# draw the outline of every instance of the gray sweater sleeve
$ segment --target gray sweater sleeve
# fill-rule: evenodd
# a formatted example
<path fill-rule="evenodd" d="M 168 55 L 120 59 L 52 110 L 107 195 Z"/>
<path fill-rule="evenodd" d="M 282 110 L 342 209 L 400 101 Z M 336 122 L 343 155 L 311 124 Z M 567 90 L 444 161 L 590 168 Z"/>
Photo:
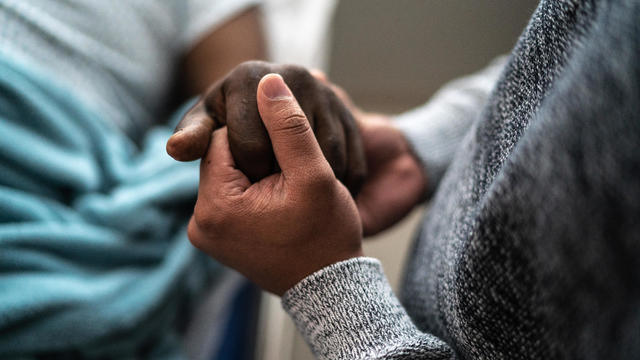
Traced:
<path fill-rule="evenodd" d="M 290 316 L 318 359 L 450 359 L 454 356 L 448 345 L 432 335 L 420 332 L 413 323 L 391 289 L 383 272 L 379 261 L 372 258 L 360 257 L 333 264 L 309 276 L 285 293 L 282 299 L 283 306 Z"/>
<path fill-rule="evenodd" d="M 395 124 L 405 135 L 417 155 L 421 159 L 426 170 L 429 181 L 429 193 L 436 187 L 454 155 L 460 143 L 481 111 L 489 95 L 498 79 L 507 60 L 506 55 L 496 59 L 484 69 L 474 74 L 453 81 L 447 84 L 435 94 L 429 102 L 422 106 L 395 117 Z"/>

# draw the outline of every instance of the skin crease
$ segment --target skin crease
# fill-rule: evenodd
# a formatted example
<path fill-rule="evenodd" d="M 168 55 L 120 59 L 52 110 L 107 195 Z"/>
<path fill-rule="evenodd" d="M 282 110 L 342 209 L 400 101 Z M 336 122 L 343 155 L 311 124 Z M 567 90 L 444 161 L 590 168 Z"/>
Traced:
<path fill-rule="evenodd" d="M 256 103 L 256 89 L 261 78 L 268 73 L 278 73 L 284 78 L 308 119 L 323 152 L 337 178 L 342 181 L 354 195 L 358 193 L 366 175 L 366 162 L 361 136 L 353 116 L 327 83 L 317 80 L 306 69 L 291 65 L 279 65 L 256 61 L 250 61 L 239 65 L 224 78 L 213 84 L 177 126 L 175 134 L 167 142 L 167 152 L 176 159 L 182 161 L 191 161 L 202 157 L 208 149 L 211 131 L 223 126 L 227 127 L 231 152 L 238 167 L 254 182 L 278 171 L 278 164 L 275 160 L 267 132 L 261 120 Z"/>
<path fill-rule="evenodd" d="M 355 203 L 345 186 L 338 181 L 323 154 L 303 111 L 280 76 L 272 74 L 262 77 L 257 90 L 257 105 L 282 171 L 253 183 L 237 168 L 230 150 L 226 127 L 215 131 L 207 154 L 201 163 L 200 183 L 197 202 L 188 229 L 188 234 L 192 244 L 224 264 L 236 269 L 264 289 L 279 295 L 310 274 L 332 263 L 362 255 L 361 245 L 362 227 Z"/>

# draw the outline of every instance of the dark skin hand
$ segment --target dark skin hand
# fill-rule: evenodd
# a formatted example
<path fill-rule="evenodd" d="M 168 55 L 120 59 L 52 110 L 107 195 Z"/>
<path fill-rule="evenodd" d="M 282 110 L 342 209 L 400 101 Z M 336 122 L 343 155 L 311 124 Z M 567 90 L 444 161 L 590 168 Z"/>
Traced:
<path fill-rule="evenodd" d="M 256 96 L 259 81 L 265 75 L 271 73 L 280 74 L 293 93 L 305 114 L 323 152 L 335 175 L 354 195 L 358 193 L 366 175 L 366 162 L 362 140 L 355 121 L 351 113 L 333 91 L 329 85 L 315 78 L 304 68 L 291 65 L 279 65 L 256 61 L 250 61 L 239 65 L 226 76 L 211 86 L 177 126 L 174 134 L 167 143 L 167 152 L 175 159 L 181 161 L 192 161 L 203 157 L 207 152 L 212 133 L 217 129 L 226 126 L 228 135 L 229 146 L 237 167 L 253 182 L 279 171 L 279 167 L 274 155 L 268 134 L 258 112 Z"/>
<path fill-rule="evenodd" d="M 313 72 L 316 78 L 332 88 L 334 92 L 350 110 L 354 116 L 359 127 L 363 142 L 367 164 L 368 172 L 360 192 L 355 199 L 357 205 L 365 236 L 371 236 L 387 229 L 403 218 L 418 204 L 424 200 L 428 182 L 426 174 L 417 157 L 411 150 L 406 138 L 393 124 L 389 117 L 385 115 L 365 112 L 355 106 L 348 95 L 343 89 L 328 81 L 325 75 L 319 72 Z"/>
<path fill-rule="evenodd" d="M 263 78 L 257 91 L 258 108 L 282 171 L 253 183 L 238 169 L 231 155 L 226 127 L 215 131 L 207 155 L 202 159 L 198 197 L 188 229 L 188 236 L 193 245 L 224 264 L 235 269 L 267 291 L 280 295 L 307 276 L 328 265 L 362 255 L 362 227 L 354 200 L 345 186 L 336 179 L 301 108 L 280 76 L 271 73 Z"/>

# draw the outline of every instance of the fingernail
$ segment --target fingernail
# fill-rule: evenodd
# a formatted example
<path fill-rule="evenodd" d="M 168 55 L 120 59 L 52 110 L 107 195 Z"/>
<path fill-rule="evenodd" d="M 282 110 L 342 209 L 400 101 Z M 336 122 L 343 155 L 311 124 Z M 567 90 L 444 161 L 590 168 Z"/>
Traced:
<path fill-rule="evenodd" d="M 263 82 L 262 87 L 265 96 L 272 100 L 275 100 L 293 97 L 291 92 L 285 83 L 282 77 L 278 74 L 268 74 L 263 77 L 261 81 Z"/>

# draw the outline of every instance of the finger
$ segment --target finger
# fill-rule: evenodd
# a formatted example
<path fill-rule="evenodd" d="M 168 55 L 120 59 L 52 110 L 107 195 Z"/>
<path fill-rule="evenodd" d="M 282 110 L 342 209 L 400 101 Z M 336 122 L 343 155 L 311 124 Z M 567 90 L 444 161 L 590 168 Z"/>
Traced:
<path fill-rule="evenodd" d="M 238 168 L 254 182 L 269 175 L 274 172 L 275 164 L 274 155 L 268 134 L 260 117 L 256 103 L 256 93 L 260 76 L 255 79 L 251 79 L 249 85 L 245 82 L 232 84 L 226 91 L 226 101 L 227 123 L 230 147 Z"/>
<path fill-rule="evenodd" d="M 381 231 L 381 227 L 376 225 L 375 221 L 372 218 L 372 213 L 365 204 L 356 200 L 356 205 L 358 209 L 359 214 L 362 226 L 363 234 L 364 237 L 368 237 L 376 234 Z"/>
<path fill-rule="evenodd" d="M 344 131 L 346 151 L 346 170 L 342 181 L 354 197 L 358 194 L 365 180 L 367 173 L 367 169 L 366 158 L 362 141 L 361 134 L 354 118 L 350 112 L 335 96 L 331 96 L 334 112 L 337 113 L 341 121 Z"/>
<path fill-rule="evenodd" d="M 318 142 L 325 157 L 329 163 L 335 175 L 338 179 L 343 180 L 345 176 L 347 161 L 345 138 L 344 130 L 341 122 L 331 110 L 328 104 L 319 107 L 320 111 L 316 116 L 315 134 Z"/>
<path fill-rule="evenodd" d="M 316 69 L 312 69 L 308 71 L 310 72 L 310 73 L 314 78 L 322 83 L 327 84 L 328 82 L 328 78 L 326 74 L 322 70 Z"/>
<path fill-rule="evenodd" d="M 261 79 L 257 92 L 258 109 L 270 137 L 276 158 L 283 173 L 308 168 L 328 171 L 330 168 L 311 129 L 310 125 L 303 111 L 280 75 L 274 74 L 268 74 Z"/>
<path fill-rule="evenodd" d="M 356 205 L 358 209 L 363 230 L 363 236 L 368 237 L 376 234 L 387 228 L 391 224 L 388 224 L 388 216 L 384 216 L 384 213 L 390 213 L 387 208 L 381 209 L 381 204 L 385 204 L 385 206 L 391 206 L 379 201 L 383 201 L 387 191 L 380 192 L 381 189 L 379 179 L 375 179 L 372 183 L 365 184 L 356 198 Z M 393 204 L 393 198 L 389 199 L 387 195 L 387 199 Z M 383 216 L 379 215 L 383 212 Z"/>
<path fill-rule="evenodd" d="M 236 192 L 242 192 L 248 188 L 251 184 L 246 176 L 241 171 L 237 169 L 229 148 L 227 129 L 228 128 L 224 127 L 217 130 L 213 133 L 211 142 L 207 154 L 202 160 L 200 170 L 200 183 L 199 187 L 201 194 L 212 190 L 217 191 L 224 191 L 225 193 Z"/>
<path fill-rule="evenodd" d="M 222 82 L 214 84 L 211 89 L 207 91 L 207 96 L 200 99 L 183 117 L 176 127 L 174 133 L 169 139 L 166 146 L 167 153 L 175 159 L 179 161 L 191 161 L 203 157 L 207 150 L 211 137 L 212 132 L 216 129 L 224 125 L 224 111 L 222 95 Z"/>
<path fill-rule="evenodd" d="M 362 116 L 362 111 L 355 105 L 350 97 L 344 89 L 337 85 L 332 83 L 328 83 L 329 88 L 332 90 L 335 95 L 353 115 L 352 117 L 355 119 L 355 123 L 359 126 L 363 125 L 360 122 Z"/>

